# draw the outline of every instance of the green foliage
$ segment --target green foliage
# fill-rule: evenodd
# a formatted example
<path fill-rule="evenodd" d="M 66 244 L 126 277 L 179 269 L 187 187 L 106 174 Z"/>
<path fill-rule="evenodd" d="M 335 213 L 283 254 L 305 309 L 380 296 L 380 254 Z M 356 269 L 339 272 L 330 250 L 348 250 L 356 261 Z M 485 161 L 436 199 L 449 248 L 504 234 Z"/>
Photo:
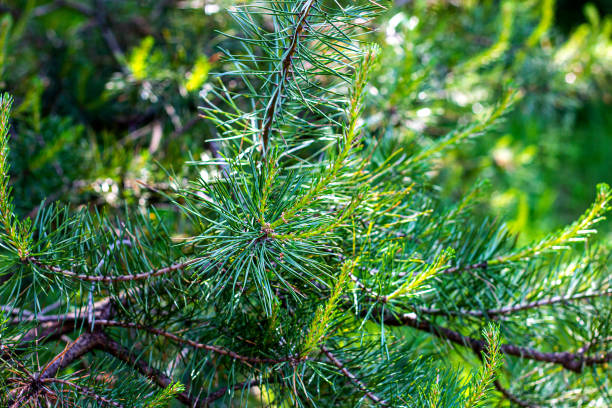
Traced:
<path fill-rule="evenodd" d="M 169 385 L 161 391 L 155 395 L 155 397 L 148 402 L 147 408 L 164 408 L 168 406 L 168 405 L 175 396 L 185 390 L 185 387 L 180 382 L 176 382 Z"/>
<path fill-rule="evenodd" d="M 523 222 L 507 223 L 489 196 L 491 186 L 473 180 L 492 171 L 488 164 L 466 175 L 494 134 L 505 133 L 530 105 L 563 97 L 554 108 L 572 110 L 575 95 L 589 95 L 591 86 L 609 73 L 601 48 L 609 45 L 609 28 L 588 8 L 589 23 L 564 41 L 552 41 L 553 1 L 466 2 L 458 6 L 445 2 L 415 1 L 401 9 L 390 2 L 300 0 L 203 4 L 208 17 L 191 9 L 199 2 L 30 2 L 21 10 L 10 1 L 0 29 L 2 80 L 15 95 L 12 128 L 8 125 L 12 99 L 4 93 L 0 99 L 0 362 L 0 406 L 82 406 L 147 407 L 177 406 L 366 407 L 593 406 L 610 403 L 611 274 L 608 242 L 592 239 L 610 206 L 611 188 L 599 183 L 593 204 L 576 221 L 545 236 L 518 238 L 515 231 Z M 19 42 L 46 37 L 68 39 L 39 58 Z M 591 73 L 582 75 L 573 44 L 588 44 Z M 532 90 L 543 76 L 551 90 L 539 95 Z M 501 137 L 493 151 L 514 144 L 514 135 Z M 559 87 L 548 75 L 581 85 L 570 89 Z M 465 41 L 470 31 L 493 41 Z M 232 20 L 218 16 L 226 5 Z"/>
<path fill-rule="evenodd" d="M 499 329 L 492 324 L 482 331 L 486 342 L 486 353 L 483 357 L 483 365 L 474 378 L 469 393 L 469 398 L 466 403 L 466 407 L 475 407 L 482 406 L 485 397 L 491 388 L 496 377 L 496 372 L 503 363 L 503 356 L 500 350 Z"/>

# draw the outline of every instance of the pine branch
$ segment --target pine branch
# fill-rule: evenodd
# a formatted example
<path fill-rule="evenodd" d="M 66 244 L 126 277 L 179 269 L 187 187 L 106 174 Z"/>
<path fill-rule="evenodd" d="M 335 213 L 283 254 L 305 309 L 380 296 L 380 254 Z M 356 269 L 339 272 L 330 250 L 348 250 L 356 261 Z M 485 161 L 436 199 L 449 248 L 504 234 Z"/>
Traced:
<path fill-rule="evenodd" d="M 133 355 L 130 351 L 120 344 L 106 336 L 104 341 L 99 346 L 100 349 L 108 353 L 118 359 L 137 369 L 142 375 L 152 380 L 159 388 L 165 388 L 172 384 L 172 380 L 160 371 L 152 367 L 143 360 Z M 191 392 L 187 389 L 186 391 L 176 394 L 176 398 L 184 404 L 194 408 L 201 407 L 205 407 L 209 404 L 221 398 L 227 393 L 230 388 L 235 390 L 249 388 L 253 387 L 261 383 L 259 380 L 248 380 L 231 386 L 226 386 L 219 389 L 200 399 L 191 396 Z M 268 380 L 273 382 L 273 379 Z"/>
<path fill-rule="evenodd" d="M 364 36 L 381 5 L 371 0 L 350 2 L 298 0 L 246 3 L 236 7 L 222 53 L 226 56 L 218 87 L 201 92 L 209 104 L 202 112 L 220 128 L 211 148 L 216 160 L 192 160 L 190 164 L 222 166 L 181 173 L 181 177 L 202 176 L 170 197 L 162 188 L 149 188 L 171 200 L 179 216 L 162 213 L 93 215 L 97 209 L 85 208 L 78 217 L 42 202 L 33 223 L 18 218 L 12 205 L 8 175 L 8 132 L 10 97 L 3 95 L 0 104 L 0 299 L 7 304 L 0 309 L 0 354 L 7 367 L 0 372 L 0 406 L 9 398 L 12 406 L 41 404 L 76 405 L 81 398 L 93 405 L 120 407 L 124 401 L 110 395 L 124 395 L 136 406 L 169 404 L 171 397 L 190 407 L 202 407 L 260 386 L 274 396 L 275 405 L 332 406 L 354 401 L 387 407 L 398 401 L 405 405 L 447 407 L 484 405 L 493 385 L 514 404 L 531 406 L 504 389 L 495 377 L 502 360 L 551 368 L 533 377 L 555 392 L 568 373 L 574 393 L 582 385 L 585 393 L 568 399 L 589 398 L 609 386 L 585 375 L 588 367 L 597 375 L 612 362 L 612 352 L 606 352 L 610 334 L 604 313 L 586 313 L 579 329 L 590 342 L 575 352 L 543 352 L 561 347 L 539 341 L 557 331 L 529 336 L 529 324 L 498 319 L 529 340 L 502 345 L 495 329 L 473 339 L 453 316 L 465 316 L 471 323 L 538 310 L 550 317 L 553 306 L 563 307 L 561 318 L 570 320 L 575 313 L 568 303 L 611 296 L 604 269 L 591 271 L 591 256 L 582 257 L 570 271 L 556 271 L 554 262 L 537 262 L 539 257 L 587 240 L 610 204 L 612 191 L 601 185 L 595 203 L 576 223 L 525 247 L 517 247 L 510 233 L 493 222 L 470 222 L 475 193 L 448 211 L 429 167 L 444 151 L 491 129 L 510 108 L 518 93 L 507 92 L 498 105 L 469 127 L 459 127 L 423 148 L 404 124 L 365 104 L 369 95 L 394 106 L 401 92 L 419 95 L 430 86 L 418 76 L 441 73 L 433 62 L 428 71 L 419 72 L 423 60 L 448 62 L 446 58 L 429 58 L 416 41 L 410 49 L 411 60 L 397 71 L 381 67 L 381 81 L 400 73 L 397 89 L 368 88 L 368 74 L 375 64 L 377 47 L 362 47 Z M 131 74 L 112 26 L 112 8 L 100 0 L 82 6 L 73 0 L 52 0 L 32 12 L 43 14 L 61 7 L 73 8 L 96 27 L 124 74 Z M 423 343 L 431 339 L 471 349 L 484 363 L 468 388 L 455 368 L 419 357 Z M 92 380 L 107 375 L 104 364 L 119 368 L 109 389 L 75 378 L 55 378 L 81 363 Z M 505 2 L 504 26 L 497 44 L 476 59 L 501 59 L 515 15 Z M 165 106 L 178 135 L 197 122 L 197 117 L 184 127 L 161 93 L 159 107 Z M 411 19 L 410 36 L 418 40 L 427 21 Z M 93 350 L 112 356 L 90 365 L 83 356 Z M 50 341 L 59 337 L 69 345 L 55 357 Z M 385 326 L 399 326 L 424 332 L 415 337 Z M 448 267 L 447 247 L 458 251 L 454 266 Z M 137 398 L 157 386 L 163 390 L 145 401 Z M 119 143 L 143 136 L 143 123 L 129 124 L 141 129 Z M 325 341 L 333 333 L 336 350 L 327 349 Z M 443 101 L 428 112 L 435 115 L 448 105 Z M 422 287 L 438 276 L 441 280 L 425 292 Z M 0 28 L 11 35 L 9 15 Z M 344 288 L 350 277 L 359 293 Z M 447 320 L 428 320 L 426 315 L 445 315 Z M 388 27 L 403 24 L 399 13 Z M 174 378 L 184 380 L 192 389 L 185 390 Z M 204 354 L 205 359 L 187 358 L 191 353 Z M 441 124 L 430 116 L 425 126 Z M 133 85 L 144 79 L 123 77 Z M 116 242 L 131 248 L 115 251 Z M 38 359 L 49 363 L 40 371 Z M 553 287 L 537 293 L 549 281 Z M 357 265 L 367 272 L 353 274 Z"/>
<path fill-rule="evenodd" d="M 365 393 L 368 398 L 375 403 L 384 407 L 389 407 L 388 403 L 370 391 L 366 385 L 353 374 L 347 370 L 343 363 L 328 349 L 324 346 L 321 346 L 321 350 L 340 371 L 343 375 L 349 379 L 351 383 L 355 385 L 358 389 Z"/>
<path fill-rule="evenodd" d="M 275 228 L 286 223 L 314 200 L 332 183 L 346 163 L 347 158 L 354 148 L 354 143 L 358 136 L 360 115 L 363 108 L 363 100 L 368 78 L 376 60 L 378 49 L 374 47 L 370 47 L 365 53 L 354 75 L 350 99 L 346 114 L 348 122 L 344 131 L 342 142 L 339 153 L 333 159 L 328 170 L 314 182 L 312 186 L 292 205 L 288 208 L 284 210 L 280 218 L 276 220 L 271 224 L 271 228 Z"/>
<path fill-rule="evenodd" d="M 67 345 L 64 350 L 45 365 L 40 372 L 32 376 L 30 383 L 26 385 L 15 401 L 12 402 L 13 406 L 20 406 L 21 402 L 26 402 L 37 395 L 40 391 L 40 386 L 44 381 L 53 378 L 62 369 L 66 367 L 83 355 L 94 349 L 104 340 L 104 336 L 100 333 L 84 333 L 71 343 Z"/>
<path fill-rule="evenodd" d="M 297 356 L 292 356 L 275 359 L 244 356 L 232 351 L 221 347 L 200 343 L 187 339 L 182 338 L 172 333 L 152 327 L 148 327 L 140 324 L 110 320 L 96 320 L 94 325 L 98 326 L 108 326 L 128 328 L 133 328 L 139 330 L 143 330 L 170 339 L 179 343 L 186 344 L 194 348 L 207 350 L 217 354 L 226 356 L 244 363 L 263 364 L 278 364 L 284 362 L 292 362 L 301 360 L 304 358 Z"/>
<path fill-rule="evenodd" d="M 574 242 L 585 242 L 588 236 L 598 232 L 592 228 L 597 223 L 604 219 L 603 216 L 609 209 L 609 204 L 612 199 L 612 191 L 607 184 L 602 183 L 597 186 L 597 196 L 595 201 L 592 205 L 577 221 L 555 233 L 536 243 L 517 250 L 509 254 L 500 256 L 487 262 L 490 266 L 526 260 L 539 255 L 545 252 L 567 249 L 567 245 Z"/>
<path fill-rule="evenodd" d="M 160 276 L 175 271 L 181 271 L 193 263 L 203 260 L 205 258 L 195 258 L 184 262 L 171 265 L 167 267 L 152 270 L 135 274 L 112 276 L 100 276 L 80 274 L 54 266 L 48 265 L 33 257 L 29 257 L 27 261 L 37 266 L 50 271 L 61 274 L 68 277 L 91 282 L 101 282 L 108 283 L 141 280 L 145 280 L 150 278 Z"/>
<path fill-rule="evenodd" d="M 56 378 L 46 378 L 41 381 L 44 383 L 56 383 L 68 386 L 74 389 L 83 395 L 94 399 L 105 404 L 106 405 L 121 408 L 125 406 L 110 399 L 97 394 L 94 390 L 88 388 L 74 383 L 73 382 Z"/>
<path fill-rule="evenodd" d="M 100 317 L 91 322 L 94 327 L 115 327 L 132 328 L 165 337 L 178 343 L 185 344 L 197 349 L 202 349 L 226 356 L 244 363 L 263 364 L 277 364 L 285 362 L 290 362 L 294 363 L 306 359 L 306 356 L 289 356 L 276 359 L 245 356 L 239 354 L 233 351 L 217 346 L 205 344 L 182 338 L 172 333 L 159 329 L 135 323 L 104 319 L 105 316 L 109 316 L 109 311 L 111 299 L 105 299 L 96 303 L 98 306 L 94 309 L 96 317 Z M 33 333 L 32 338 L 43 338 L 52 336 L 59 336 L 68 333 L 83 324 L 89 322 L 89 318 L 85 316 L 78 316 L 72 312 L 61 315 L 40 316 L 41 320 L 36 319 L 37 323 L 42 323 L 48 333 L 43 335 Z M 29 317 L 25 320 L 14 319 L 12 323 L 19 323 L 25 321 L 32 321 L 33 317 Z M 23 343 L 31 338 L 22 341 Z"/>
<path fill-rule="evenodd" d="M 97 348 L 109 354 L 133 367 L 143 375 L 151 380 L 160 388 L 165 388 L 172 384 L 172 380 L 160 371 L 152 367 L 143 360 L 138 358 L 122 345 L 105 335 L 104 338 L 100 343 Z M 198 400 L 190 396 L 188 389 L 186 391 L 176 394 L 176 398 L 182 403 L 191 407 L 196 407 L 201 406 Z"/>
<path fill-rule="evenodd" d="M 102 333 L 95 332 L 91 333 L 84 333 L 71 343 L 67 345 L 65 349 L 44 367 L 36 378 L 40 380 L 55 377 L 59 370 L 66 367 L 74 361 L 100 345 L 105 340 L 105 336 Z"/>
<path fill-rule="evenodd" d="M 418 312 L 433 315 L 466 315 L 476 317 L 492 317 L 500 315 L 509 315 L 521 311 L 562 303 L 567 303 L 575 301 L 595 298 L 612 296 L 612 290 L 601 292 L 590 292 L 568 296 L 557 296 L 546 299 L 504 307 L 497 309 L 490 309 L 485 311 L 477 310 L 462 310 L 456 311 L 439 309 L 423 308 L 418 308 Z"/>
<path fill-rule="evenodd" d="M 429 147 L 409 158 L 406 164 L 420 163 L 441 152 L 452 146 L 455 146 L 463 141 L 480 133 L 496 123 L 498 119 L 508 112 L 509 108 L 512 106 L 519 96 L 517 92 L 513 91 L 509 91 L 495 108 L 480 122 L 472 125 L 460 131 L 453 131 Z"/>
<path fill-rule="evenodd" d="M 475 408 L 481 406 L 492 384 L 496 379 L 498 369 L 502 364 L 502 355 L 500 352 L 499 328 L 490 324 L 489 327 L 483 330 L 483 335 L 486 341 L 486 350 L 479 356 L 484 365 L 479 371 L 477 375 L 473 380 L 473 385 L 470 389 L 468 400 L 465 405 L 466 408 Z"/>
<path fill-rule="evenodd" d="M 495 380 L 494 384 L 497 390 L 507 399 L 513 403 L 521 407 L 526 408 L 540 408 L 539 406 L 523 400 L 517 397 L 504 387 L 500 384 L 499 380 Z"/>
<path fill-rule="evenodd" d="M 561 365 L 565 369 L 578 373 L 582 372 L 584 367 L 605 364 L 612 361 L 612 351 L 596 356 L 585 356 L 578 353 L 566 352 L 544 352 L 529 348 L 518 346 L 511 344 L 501 344 L 500 349 L 504 354 L 525 359 Z M 447 340 L 456 344 L 471 348 L 474 352 L 479 353 L 486 348 L 486 344 L 482 340 L 478 340 L 461 334 L 448 328 L 434 325 L 426 320 L 417 318 L 414 314 L 407 314 L 395 315 L 388 311 L 381 312 L 381 322 L 390 326 L 406 326 L 430 333 L 439 338 Z"/>
<path fill-rule="evenodd" d="M 277 110 L 282 102 L 285 83 L 289 80 L 291 73 L 292 60 L 294 55 L 297 50 L 299 39 L 306 24 L 310 12 L 317 0 L 307 0 L 302 3 L 301 10 L 297 18 L 289 46 L 284 55 L 281 62 L 281 67 L 278 76 L 276 87 L 268 102 L 263 120 L 263 126 L 260 137 L 262 144 L 262 151 L 264 155 L 268 152 L 269 136 L 276 114 Z"/>

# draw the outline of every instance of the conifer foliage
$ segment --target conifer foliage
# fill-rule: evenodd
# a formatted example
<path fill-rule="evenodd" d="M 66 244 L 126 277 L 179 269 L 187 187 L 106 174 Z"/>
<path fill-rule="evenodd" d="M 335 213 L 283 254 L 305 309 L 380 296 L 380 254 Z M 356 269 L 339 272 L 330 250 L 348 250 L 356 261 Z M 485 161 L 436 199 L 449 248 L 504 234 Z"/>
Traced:
<path fill-rule="evenodd" d="M 385 2 L 369 0 L 350 2 L 299 0 L 245 3 L 230 10 L 240 30 L 236 49 L 223 49 L 228 67 L 203 93 L 202 115 L 217 125 L 219 154 L 211 161 L 191 160 L 201 176 L 185 185 L 169 174 L 175 190 L 165 195 L 188 221 L 190 235 L 179 240 L 153 205 L 146 211 L 110 215 L 45 203 L 32 220 L 15 215 L 8 174 L 10 95 L 0 99 L 0 302 L 0 403 L 1 407 L 48 406 L 153 407 L 174 406 L 481 407 L 503 400 L 517 406 L 575 406 L 578 402 L 610 405 L 611 320 L 609 263 L 606 251 L 587 245 L 612 198 L 609 186 L 599 185 L 595 202 L 575 223 L 522 248 L 501 222 L 474 217 L 473 205 L 482 193 L 479 188 L 451 206 L 442 202 L 430 180 L 440 157 L 450 148 L 494 128 L 521 93 L 510 90 L 473 123 L 425 145 L 404 145 L 363 117 L 369 77 L 378 60 L 379 48 L 364 42 L 380 14 L 384 14 Z"/>

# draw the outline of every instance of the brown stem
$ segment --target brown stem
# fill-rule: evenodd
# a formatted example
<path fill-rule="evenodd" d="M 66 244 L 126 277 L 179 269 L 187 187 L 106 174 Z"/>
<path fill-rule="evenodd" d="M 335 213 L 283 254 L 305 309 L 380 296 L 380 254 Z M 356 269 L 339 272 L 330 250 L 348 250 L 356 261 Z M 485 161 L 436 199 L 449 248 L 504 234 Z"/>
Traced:
<path fill-rule="evenodd" d="M 544 352 L 529 348 L 518 346 L 511 344 L 501 344 L 500 349 L 504 354 L 537 361 L 558 364 L 567 369 L 577 373 L 581 373 L 584 367 L 607 363 L 612 360 L 612 352 L 603 353 L 597 356 L 584 356 L 577 353 L 565 352 Z M 469 337 L 447 328 L 434 325 L 428 321 L 423 319 L 419 319 L 413 314 L 406 314 L 396 315 L 385 311 L 380 318 L 384 324 L 392 326 L 406 326 L 430 333 L 438 337 L 466 347 L 470 347 L 474 352 L 479 353 L 486 348 L 486 343 L 480 340 Z"/>
<path fill-rule="evenodd" d="M 58 372 L 83 355 L 95 348 L 104 340 L 105 336 L 101 333 L 93 332 L 95 333 L 84 333 L 71 343 L 67 345 L 65 349 L 45 366 L 36 377 L 38 380 L 42 380 L 54 377 Z"/>
<path fill-rule="evenodd" d="M 502 386 L 499 380 L 494 380 L 494 384 L 497 390 L 507 399 L 513 403 L 521 407 L 526 408 L 538 408 L 540 407 L 531 403 L 520 399 L 513 394 L 508 390 Z"/>
<path fill-rule="evenodd" d="M 170 378 L 160 371 L 152 367 L 143 360 L 133 355 L 127 348 L 111 339 L 106 335 L 104 340 L 97 348 L 132 366 L 143 375 L 151 380 L 161 388 L 166 388 L 174 382 Z M 191 407 L 197 407 L 204 406 L 206 403 L 190 396 L 188 390 L 176 395 L 176 398 L 182 403 Z M 218 398 L 220 398 L 222 393 Z"/>
<path fill-rule="evenodd" d="M 555 304 L 600 297 L 612 296 L 612 289 L 605 292 L 591 292 L 569 296 L 557 296 L 546 299 L 536 301 L 512 306 L 508 306 L 497 309 L 491 309 L 486 311 L 474 310 L 447 311 L 440 309 L 418 308 L 419 312 L 434 315 L 454 314 L 459 315 L 467 315 L 476 317 L 480 317 L 502 315 L 507 315 L 516 312 Z"/>
<path fill-rule="evenodd" d="M 261 134 L 262 147 L 264 155 L 266 153 L 269 139 L 269 135 L 276 113 L 276 111 L 281 102 L 284 86 L 290 75 L 290 71 L 292 64 L 292 59 L 297 49 L 300 36 L 303 30 L 310 12 L 316 1 L 317 0 L 308 0 L 302 3 L 303 7 L 298 17 L 289 48 L 286 50 L 281 63 L 281 66 L 279 82 L 268 103 L 263 120 L 263 126 Z"/>
<path fill-rule="evenodd" d="M 111 326 L 129 328 L 133 328 L 146 331 L 162 336 L 180 343 L 186 344 L 197 349 L 204 349 L 218 354 L 227 356 L 231 358 L 245 363 L 262 364 L 277 364 L 283 362 L 300 360 L 300 358 L 291 356 L 278 359 L 261 358 L 257 357 L 244 356 L 230 350 L 221 347 L 200 343 L 187 339 L 182 338 L 172 333 L 158 329 L 134 323 L 122 322 L 110 320 L 97 320 L 94 325 L 107 326 Z"/>
<path fill-rule="evenodd" d="M 340 371 L 343 375 L 349 379 L 356 387 L 365 393 L 365 394 L 371 401 L 384 407 L 389 407 L 388 403 L 370 391 L 368 389 L 366 385 L 361 381 L 353 374 L 347 370 L 343 363 L 332 353 L 325 346 L 321 346 L 321 350 Z"/>
<path fill-rule="evenodd" d="M 84 333 L 75 340 L 66 346 L 64 350 L 44 366 L 40 372 L 32 376 L 30 383 L 25 386 L 14 401 L 9 402 L 15 407 L 21 406 L 22 403 L 27 402 L 30 398 L 35 398 L 41 391 L 44 392 L 43 382 L 51 378 L 55 377 L 58 372 L 79 358 L 83 355 L 97 347 L 103 339 L 102 333 Z"/>
<path fill-rule="evenodd" d="M 62 269 L 58 267 L 45 264 L 33 257 L 29 257 L 27 261 L 41 268 L 73 278 L 91 282 L 100 282 L 109 283 L 127 281 L 142 280 L 166 274 L 170 272 L 181 270 L 194 263 L 203 259 L 204 258 L 196 258 L 180 263 L 174 264 L 170 266 L 136 274 L 112 276 L 100 276 L 79 274 L 72 271 Z"/>
<path fill-rule="evenodd" d="M 82 394 L 104 403 L 108 405 L 120 408 L 124 407 L 123 405 L 107 398 L 99 395 L 92 390 L 86 387 L 76 384 L 72 382 L 56 378 L 48 378 L 41 381 L 45 382 L 49 382 L 62 384 L 73 388 Z"/>

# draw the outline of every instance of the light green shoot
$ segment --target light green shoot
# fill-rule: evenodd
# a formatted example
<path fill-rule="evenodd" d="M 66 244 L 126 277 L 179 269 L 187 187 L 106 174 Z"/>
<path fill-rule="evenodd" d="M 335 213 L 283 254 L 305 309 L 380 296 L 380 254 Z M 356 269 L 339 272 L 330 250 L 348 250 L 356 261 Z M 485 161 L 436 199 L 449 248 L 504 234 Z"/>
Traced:
<path fill-rule="evenodd" d="M 368 75 L 375 63 L 378 51 L 378 47 L 372 46 L 367 49 L 363 58 L 355 73 L 348 108 L 346 113 L 348 122 L 344 131 L 343 138 L 340 151 L 336 157 L 332 160 L 331 167 L 324 176 L 318 179 L 309 189 L 292 207 L 285 211 L 283 218 L 272 223 L 271 227 L 275 228 L 291 218 L 298 212 L 306 206 L 322 192 L 336 177 L 354 147 L 354 143 L 359 135 L 361 113 L 363 106 L 363 99 L 368 79 Z"/>
<path fill-rule="evenodd" d="M 607 184 L 602 183 L 598 185 L 598 192 L 596 200 L 580 219 L 556 233 L 549 236 L 533 245 L 528 246 L 488 262 L 489 265 L 493 265 L 511 262 L 515 262 L 525 260 L 543 253 L 568 249 L 568 244 L 575 242 L 583 242 L 587 240 L 588 236 L 597 232 L 592 226 L 603 219 L 603 215 L 609 208 L 609 204 L 612 197 L 612 192 L 610 188 Z"/>
<path fill-rule="evenodd" d="M 357 261 L 347 261 L 342 264 L 340 274 L 336 281 L 329 298 L 326 303 L 318 308 L 308 331 L 303 348 L 302 357 L 306 356 L 319 347 L 328 330 L 338 306 L 338 301 L 344 290 Z"/>
<path fill-rule="evenodd" d="M 411 296 L 424 285 L 425 282 L 443 270 L 447 262 L 453 255 L 452 249 L 450 249 L 445 251 L 436 258 L 433 263 L 428 266 L 422 273 L 414 274 L 408 280 L 392 293 L 384 297 L 385 302 L 395 298 L 403 296 Z"/>
<path fill-rule="evenodd" d="M 501 365 L 503 355 L 500 350 L 499 328 L 491 323 L 482 331 L 488 348 L 483 353 L 483 365 L 478 372 L 476 376 L 472 380 L 472 385 L 469 392 L 469 396 L 465 406 L 467 408 L 476 408 L 481 406 L 485 402 L 485 398 L 496 378 L 498 369 Z"/>
<path fill-rule="evenodd" d="M 409 158 L 406 164 L 418 163 L 435 155 L 465 140 L 482 132 L 495 123 L 502 115 L 506 113 L 510 107 L 519 97 L 519 93 L 515 91 L 508 91 L 504 96 L 500 103 L 481 121 L 472 125 L 461 131 L 452 132 L 430 147 Z"/>
<path fill-rule="evenodd" d="M 176 395 L 184 391 L 186 387 L 181 383 L 177 381 L 170 384 L 165 388 L 155 395 L 152 399 L 148 404 L 148 408 L 167 408 Z"/>
<path fill-rule="evenodd" d="M 9 124 L 10 112 L 13 100 L 7 93 L 0 95 L 0 222 L 2 226 L 2 233 L 4 242 L 16 250 L 20 259 L 25 259 L 29 254 L 28 247 L 30 239 L 30 235 L 31 221 L 28 219 L 21 223 L 15 216 L 11 195 L 11 189 L 9 185 L 9 173 L 10 165 L 8 160 L 9 150 L 8 144 L 9 136 Z"/>

